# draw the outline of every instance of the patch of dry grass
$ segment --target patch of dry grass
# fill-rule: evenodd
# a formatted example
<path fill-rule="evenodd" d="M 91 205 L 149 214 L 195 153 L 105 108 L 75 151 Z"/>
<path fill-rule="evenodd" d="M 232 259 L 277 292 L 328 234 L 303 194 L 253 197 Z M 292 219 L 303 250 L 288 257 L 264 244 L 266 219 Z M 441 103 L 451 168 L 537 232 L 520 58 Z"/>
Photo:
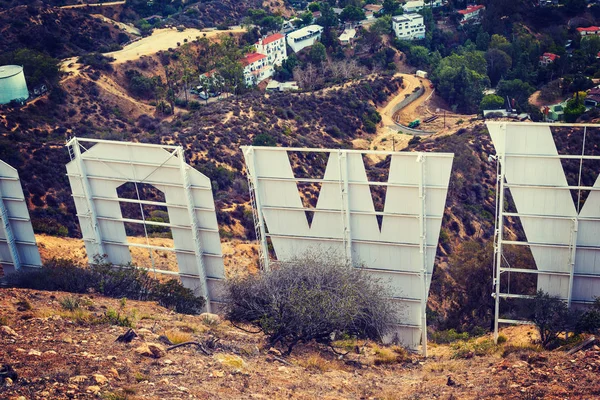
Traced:
<path fill-rule="evenodd" d="M 170 329 L 170 330 L 165 331 L 165 335 L 174 345 L 187 342 L 194 340 L 193 339 L 191 334 L 187 332 L 183 332 L 179 330 Z"/>
<path fill-rule="evenodd" d="M 299 360 L 298 360 L 297 364 L 305 368 L 310 371 L 319 372 L 325 372 L 329 371 L 333 369 L 332 363 L 320 355 L 315 353 L 308 356 Z"/>
<path fill-rule="evenodd" d="M 374 364 L 377 365 L 393 364 L 407 361 L 411 360 L 407 350 L 400 346 L 393 346 L 389 348 L 385 347 L 380 347 L 376 346 L 373 348 L 375 355 Z"/>

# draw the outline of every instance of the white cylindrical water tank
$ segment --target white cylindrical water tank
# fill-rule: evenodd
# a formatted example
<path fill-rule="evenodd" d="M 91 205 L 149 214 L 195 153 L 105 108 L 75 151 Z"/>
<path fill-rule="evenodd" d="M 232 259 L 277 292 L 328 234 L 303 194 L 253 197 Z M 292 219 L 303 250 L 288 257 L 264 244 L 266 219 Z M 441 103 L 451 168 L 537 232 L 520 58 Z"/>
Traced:
<path fill-rule="evenodd" d="M 22 66 L 14 65 L 6 65 L 4 66 L 0 66 L 0 104 L 6 104 L 13 100 L 28 99 L 29 94 Z"/>

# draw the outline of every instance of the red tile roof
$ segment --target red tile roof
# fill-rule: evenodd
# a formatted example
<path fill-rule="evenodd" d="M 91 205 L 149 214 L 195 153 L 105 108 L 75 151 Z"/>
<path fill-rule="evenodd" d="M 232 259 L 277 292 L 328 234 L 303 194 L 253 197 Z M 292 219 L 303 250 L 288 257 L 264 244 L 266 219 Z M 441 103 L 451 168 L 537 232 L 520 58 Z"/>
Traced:
<path fill-rule="evenodd" d="M 262 45 L 265 45 L 271 43 L 280 39 L 284 38 L 284 35 L 283 35 L 279 33 L 276 33 L 267 37 L 262 40 Z"/>
<path fill-rule="evenodd" d="M 266 56 L 262 54 L 258 53 L 249 53 L 248 55 L 247 53 L 243 61 L 246 64 L 244 65 L 248 65 L 260 60 L 266 58 Z"/>
<path fill-rule="evenodd" d="M 482 5 L 476 5 L 474 6 L 469 6 L 465 9 L 463 10 L 459 10 L 458 13 L 463 15 L 470 14 L 477 11 L 478 10 L 486 8 Z"/>
<path fill-rule="evenodd" d="M 600 28 L 596 26 L 592 26 L 588 27 L 581 27 L 577 28 L 577 31 L 580 32 L 595 32 L 599 30 L 600 30 Z"/>
<path fill-rule="evenodd" d="M 558 58 L 560 58 L 561 57 L 553 53 L 544 53 L 543 56 L 540 56 L 540 60 L 542 60 L 546 58 L 553 62 Z"/>

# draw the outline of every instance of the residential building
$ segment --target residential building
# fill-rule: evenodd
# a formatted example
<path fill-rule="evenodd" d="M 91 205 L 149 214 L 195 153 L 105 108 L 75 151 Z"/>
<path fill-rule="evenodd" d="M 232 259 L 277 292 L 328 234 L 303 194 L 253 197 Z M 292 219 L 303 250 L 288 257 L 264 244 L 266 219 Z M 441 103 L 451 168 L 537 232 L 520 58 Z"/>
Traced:
<path fill-rule="evenodd" d="M 471 23 L 479 23 L 481 19 L 483 10 L 485 10 L 485 6 L 481 5 L 472 5 L 463 10 L 459 10 L 458 12 L 462 17 L 460 24 Z"/>
<path fill-rule="evenodd" d="M 292 19 L 283 22 L 282 29 L 281 29 L 284 34 L 286 34 L 295 30 L 296 28 L 295 22 L 298 21 L 303 21 L 299 18 L 290 18 Z"/>
<path fill-rule="evenodd" d="M 392 21 L 393 29 L 398 39 L 405 40 L 417 40 L 425 38 L 425 27 L 423 17 L 421 14 L 406 14 L 392 17 Z"/>
<path fill-rule="evenodd" d="M 383 8 L 383 6 L 382 5 L 374 4 L 368 4 L 363 7 L 364 12 L 370 12 L 374 15 L 376 15 L 380 13 Z"/>
<path fill-rule="evenodd" d="M 409 0 L 402 6 L 405 13 L 412 13 L 420 11 L 425 7 L 430 7 L 435 8 L 443 6 L 444 4 L 442 0 L 422 1 L 424 0 Z"/>
<path fill-rule="evenodd" d="M 288 91 L 296 91 L 300 89 L 295 81 L 285 82 L 279 82 L 275 80 L 271 80 L 268 84 L 266 88 L 267 91 L 277 91 L 281 92 Z"/>
<path fill-rule="evenodd" d="M 415 13 L 422 10 L 424 7 L 424 1 L 420 0 L 416 0 L 414 1 L 407 1 L 402 7 L 405 13 Z"/>
<path fill-rule="evenodd" d="M 561 57 L 553 53 L 544 53 L 539 59 L 539 65 L 542 66 L 547 66 L 553 63 L 556 59 L 560 58 Z"/>
<path fill-rule="evenodd" d="M 285 59 L 287 59 L 287 53 L 285 40 L 285 36 L 279 33 L 276 33 L 259 40 L 255 45 L 257 53 L 267 55 L 267 64 L 280 66 Z"/>
<path fill-rule="evenodd" d="M 584 103 L 586 107 L 598 107 L 600 104 L 600 87 L 594 87 L 588 91 L 587 95 L 585 99 Z"/>
<path fill-rule="evenodd" d="M 296 53 L 305 48 L 313 45 L 316 41 L 320 39 L 323 31 L 323 27 L 316 25 L 309 25 L 309 26 L 302 28 L 288 34 L 287 37 L 287 43 Z"/>
<path fill-rule="evenodd" d="M 255 85 L 268 78 L 274 75 L 274 70 L 273 66 L 267 63 L 267 56 L 259 53 L 248 53 L 241 62 L 244 66 L 244 71 L 243 69 L 245 84 L 249 86 Z"/>
<path fill-rule="evenodd" d="M 581 27 L 577 28 L 577 30 L 582 37 L 594 35 L 599 35 L 600 33 L 600 27 L 595 26 L 592 26 L 588 27 Z"/>
<path fill-rule="evenodd" d="M 348 28 L 343 31 L 343 32 L 339 37 L 340 42 L 344 45 L 348 44 L 352 44 L 357 33 L 356 29 L 352 28 Z"/>

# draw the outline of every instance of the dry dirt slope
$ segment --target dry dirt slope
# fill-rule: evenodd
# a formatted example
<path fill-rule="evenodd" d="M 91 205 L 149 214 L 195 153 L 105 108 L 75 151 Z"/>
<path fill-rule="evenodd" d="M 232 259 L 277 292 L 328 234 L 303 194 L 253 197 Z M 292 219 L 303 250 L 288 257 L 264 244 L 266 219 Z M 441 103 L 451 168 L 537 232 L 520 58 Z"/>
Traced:
<path fill-rule="evenodd" d="M 0 371 L 8 365 L 19 375 L 14 379 L 0 383 L 0 398 L 5 399 L 251 399 L 433 399 L 474 399 L 478 398 L 509 399 L 580 399 L 598 398 L 600 390 L 597 380 L 600 364 L 600 352 L 598 348 L 568 356 L 563 352 L 537 352 L 515 341 L 527 339 L 531 328 L 510 328 L 504 332 L 509 339 L 505 345 L 487 350 L 483 357 L 466 352 L 467 359 L 451 359 L 454 349 L 447 346 L 431 346 L 432 357 L 426 360 L 414 355 L 397 362 L 392 349 L 377 350 L 372 344 L 356 343 L 359 354 L 353 351 L 343 357 L 313 346 L 299 346 L 288 360 L 281 359 L 273 350 L 265 349 L 263 335 L 243 332 L 222 321 L 213 321 L 206 317 L 179 315 L 149 302 L 120 301 L 93 294 L 78 297 L 83 305 L 76 313 L 65 311 L 60 303 L 67 293 L 6 289 L 0 289 Z M 90 323 L 85 321 L 104 314 L 109 308 L 132 318 L 139 337 L 129 344 L 116 343 L 114 339 L 128 329 L 106 323 Z M 193 347 L 185 346 L 167 352 L 157 351 L 158 358 L 141 355 L 138 347 L 159 342 L 161 334 L 181 340 L 197 340 L 204 344 L 210 354 L 204 354 Z M 387 354 L 387 358 L 375 355 L 377 351 Z M 390 362 L 378 365 L 377 359 Z"/>

